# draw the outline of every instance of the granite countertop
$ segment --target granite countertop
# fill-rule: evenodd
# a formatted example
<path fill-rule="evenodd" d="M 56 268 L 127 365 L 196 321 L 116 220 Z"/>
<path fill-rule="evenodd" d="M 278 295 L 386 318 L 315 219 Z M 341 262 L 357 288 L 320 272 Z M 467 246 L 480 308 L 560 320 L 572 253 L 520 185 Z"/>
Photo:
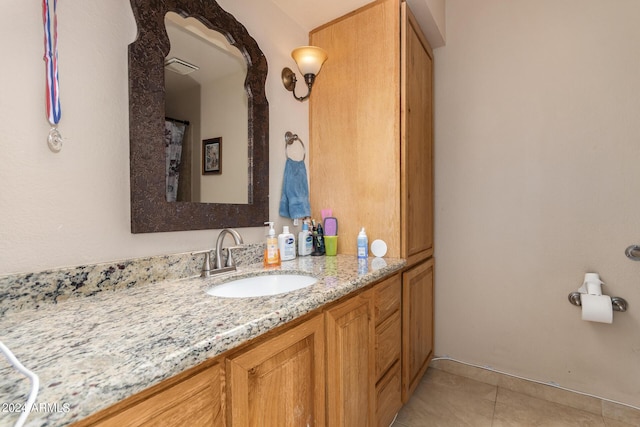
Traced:
<path fill-rule="evenodd" d="M 399 270 L 407 264 L 401 259 L 369 259 L 366 268 L 359 267 L 355 256 L 339 255 L 335 257 L 303 257 L 284 262 L 275 271 L 309 274 L 319 279 L 317 284 L 282 295 L 235 299 L 210 296 L 204 291 L 213 285 L 228 281 L 231 277 L 256 275 L 265 271 L 261 263 L 238 267 L 238 271 L 230 276 L 163 281 L 110 292 L 102 292 L 90 297 L 74 298 L 55 304 L 5 314 L 0 319 L 0 339 L 24 365 L 40 377 L 40 387 L 36 407 L 27 420 L 26 426 L 59 426 L 77 421 L 273 329 Z M 17 421 L 18 414 L 8 412 L 12 403 L 24 404 L 30 386 L 28 380 L 12 368 L 4 358 L 0 358 L 0 426 L 11 425 Z"/>

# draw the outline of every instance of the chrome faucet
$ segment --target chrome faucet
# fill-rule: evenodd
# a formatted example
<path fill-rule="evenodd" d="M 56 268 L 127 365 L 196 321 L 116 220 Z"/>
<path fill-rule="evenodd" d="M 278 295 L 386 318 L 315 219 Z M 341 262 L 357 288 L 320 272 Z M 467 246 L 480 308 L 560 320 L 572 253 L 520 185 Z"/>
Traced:
<path fill-rule="evenodd" d="M 212 274 L 235 270 L 236 266 L 233 259 L 231 250 L 234 249 L 243 244 L 243 240 L 239 233 L 233 229 L 225 228 L 219 233 L 216 243 L 215 265 Z M 221 254 L 222 250 L 222 246 L 224 239 L 227 234 L 233 235 L 232 236 L 236 245 L 227 248 L 227 258 L 226 263 L 223 267 Z"/>

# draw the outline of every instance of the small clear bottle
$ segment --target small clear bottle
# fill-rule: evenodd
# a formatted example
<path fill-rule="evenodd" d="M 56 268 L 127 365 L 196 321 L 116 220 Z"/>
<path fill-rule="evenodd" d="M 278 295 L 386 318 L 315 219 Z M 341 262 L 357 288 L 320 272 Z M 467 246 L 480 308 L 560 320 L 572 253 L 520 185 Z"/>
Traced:
<path fill-rule="evenodd" d="M 358 259 L 364 259 L 368 258 L 368 238 L 365 231 L 365 229 L 363 226 L 357 238 L 357 255 Z"/>

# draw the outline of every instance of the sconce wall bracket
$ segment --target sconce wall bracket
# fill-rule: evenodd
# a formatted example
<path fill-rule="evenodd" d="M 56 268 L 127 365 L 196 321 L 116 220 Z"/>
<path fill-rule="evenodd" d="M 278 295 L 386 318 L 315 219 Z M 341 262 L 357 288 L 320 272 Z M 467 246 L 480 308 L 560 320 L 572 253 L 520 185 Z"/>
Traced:
<path fill-rule="evenodd" d="M 281 77 L 283 84 L 286 89 L 292 93 L 295 99 L 301 102 L 309 98 L 311 93 L 311 89 L 316 77 L 314 74 L 306 74 L 304 77 L 308 90 L 308 92 L 304 97 L 300 97 L 295 94 L 295 90 L 297 79 L 295 74 L 290 68 L 286 67 L 282 71 Z"/>
<path fill-rule="evenodd" d="M 295 74 L 290 68 L 286 67 L 282 70 L 282 72 L 281 77 L 284 85 L 287 90 L 293 92 L 295 88 L 297 80 Z"/>

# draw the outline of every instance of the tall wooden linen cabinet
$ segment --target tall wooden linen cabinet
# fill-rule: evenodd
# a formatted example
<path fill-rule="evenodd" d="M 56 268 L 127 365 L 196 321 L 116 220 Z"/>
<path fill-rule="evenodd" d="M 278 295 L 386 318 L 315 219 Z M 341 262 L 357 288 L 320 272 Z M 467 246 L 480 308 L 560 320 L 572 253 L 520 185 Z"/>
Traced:
<path fill-rule="evenodd" d="M 328 58 L 316 80 L 310 100 L 310 197 L 314 218 L 320 218 L 320 209 L 331 208 L 339 221 L 338 253 L 355 254 L 357 235 L 361 227 L 365 227 L 370 243 L 376 239 L 383 239 L 388 245 L 387 256 L 407 258 L 408 264 L 402 276 L 402 322 L 397 322 L 402 334 L 402 402 L 406 403 L 417 385 L 433 355 L 433 119 L 433 70 L 432 51 L 415 18 L 403 0 L 378 0 L 310 32 L 310 44 L 327 50 Z"/>

